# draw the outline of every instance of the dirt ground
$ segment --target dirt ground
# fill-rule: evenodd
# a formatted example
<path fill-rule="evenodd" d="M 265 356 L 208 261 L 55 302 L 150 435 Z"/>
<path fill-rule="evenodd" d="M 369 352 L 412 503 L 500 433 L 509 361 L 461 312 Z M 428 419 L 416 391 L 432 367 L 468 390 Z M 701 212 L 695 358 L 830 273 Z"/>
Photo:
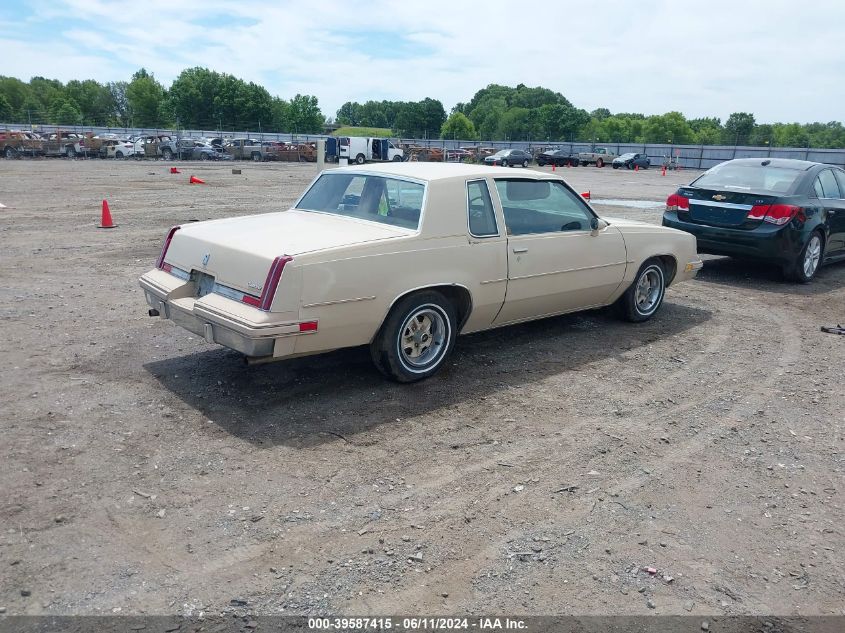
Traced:
<path fill-rule="evenodd" d="M 148 315 L 137 278 L 153 266 L 168 227 L 186 221 L 285 209 L 317 172 L 314 164 L 242 164 L 239 176 L 227 165 L 183 164 L 178 176 L 164 162 L 0 160 L 0 277 L 2 442 L 0 446 L 0 606 L 9 614 L 335 613 L 356 614 L 845 614 L 845 480 L 845 396 L 842 391 L 845 338 L 819 332 L 819 325 L 845 324 L 845 265 L 825 268 L 812 285 L 787 285 L 773 268 L 711 257 L 697 279 L 671 289 L 660 315 L 644 325 L 626 324 L 598 311 L 462 337 L 449 368 L 433 379 L 408 387 L 384 381 L 362 349 L 248 368 L 239 356 Z M 571 183 L 600 200 L 656 201 L 651 208 L 597 205 L 600 212 L 660 223 L 660 202 L 696 174 L 558 168 Z M 102 198 L 108 198 L 118 229 L 97 229 Z M 206 187 L 187 184 L 191 173 L 208 181 Z"/>

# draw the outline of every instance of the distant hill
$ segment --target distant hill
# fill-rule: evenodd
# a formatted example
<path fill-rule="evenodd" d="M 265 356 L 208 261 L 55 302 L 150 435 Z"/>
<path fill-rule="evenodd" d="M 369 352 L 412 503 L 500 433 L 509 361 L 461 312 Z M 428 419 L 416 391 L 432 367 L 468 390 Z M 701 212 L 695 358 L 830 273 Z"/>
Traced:
<path fill-rule="evenodd" d="M 366 137 L 380 137 L 385 138 L 395 136 L 389 128 L 360 127 L 346 126 L 338 129 L 332 132 L 333 136 Z"/>

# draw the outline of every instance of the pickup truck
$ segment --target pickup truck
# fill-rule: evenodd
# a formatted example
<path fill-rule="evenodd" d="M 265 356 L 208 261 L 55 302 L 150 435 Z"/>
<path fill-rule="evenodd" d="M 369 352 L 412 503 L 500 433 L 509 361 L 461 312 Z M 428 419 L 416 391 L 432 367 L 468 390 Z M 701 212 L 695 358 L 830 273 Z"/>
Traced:
<path fill-rule="evenodd" d="M 594 164 L 598 167 L 602 167 L 606 164 L 611 164 L 614 159 L 619 156 L 604 147 L 597 147 L 591 152 L 580 152 L 578 156 L 581 166 L 585 166 L 589 164 Z"/>
<path fill-rule="evenodd" d="M 257 139 L 232 139 L 223 147 L 226 154 L 231 156 L 235 160 L 247 160 L 262 161 L 270 158 L 269 154 L 276 153 L 265 146 Z"/>
<path fill-rule="evenodd" d="M 43 144 L 44 154 L 47 156 L 66 156 L 69 158 L 73 158 L 78 155 L 89 155 L 89 149 L 87 145 L 85 136 L 76 132 L 58 131 L 49 134 L 44 140 Z"/>
<path fill-rule="evenodd" d="M 0 131 L 0 153 L 8 159 L 13 159 L 23 155 L 33 156 L 44 154 L 43 140 L 33 133 L 25 131 Z"/>

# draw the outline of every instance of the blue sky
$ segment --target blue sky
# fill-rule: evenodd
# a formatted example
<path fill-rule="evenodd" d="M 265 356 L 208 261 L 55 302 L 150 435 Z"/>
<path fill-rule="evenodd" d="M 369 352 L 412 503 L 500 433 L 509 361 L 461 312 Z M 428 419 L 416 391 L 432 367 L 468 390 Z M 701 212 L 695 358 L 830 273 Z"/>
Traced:
<path fill-rule="evenodd" d="M 317 95 L 323 112 L 331 117 L 345 100 L 438 98 L 447 109 L 489 83 L 541 85 L 562 93 L 580 108 L 652 114 L 678 109 L 689 117 L 717 116 L 725 120 L 732 111 L 752 111 L 759 122 L 843 120 L 845 96 L 845 1 L 827 0 L 800 3 L 783 0 L 640 1 L 606 0 L 600 3 L 426 0 L 370 1 L 151 0 L 132 2 L 102 0 L 3 0 L 0 7 L 0 74 L 28 79 L 35 75 L 61 79 L 125 80 L 143 66 L 167 86 L 186 67 L 203 66 L 263 84 L 271 93 L 288 99 L 298 93 Z"/>

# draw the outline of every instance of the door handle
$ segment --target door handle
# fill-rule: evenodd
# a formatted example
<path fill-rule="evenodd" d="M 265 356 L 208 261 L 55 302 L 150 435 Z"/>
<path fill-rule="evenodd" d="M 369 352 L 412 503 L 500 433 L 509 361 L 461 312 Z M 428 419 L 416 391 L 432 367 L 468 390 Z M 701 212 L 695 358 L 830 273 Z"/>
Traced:
<path fill-rule="evenodd" d="M 516 254 L 521 253 L 525 253 L 529 250 L 526 248 L 514 248 L 513 247 L 512 252 Z"/>

